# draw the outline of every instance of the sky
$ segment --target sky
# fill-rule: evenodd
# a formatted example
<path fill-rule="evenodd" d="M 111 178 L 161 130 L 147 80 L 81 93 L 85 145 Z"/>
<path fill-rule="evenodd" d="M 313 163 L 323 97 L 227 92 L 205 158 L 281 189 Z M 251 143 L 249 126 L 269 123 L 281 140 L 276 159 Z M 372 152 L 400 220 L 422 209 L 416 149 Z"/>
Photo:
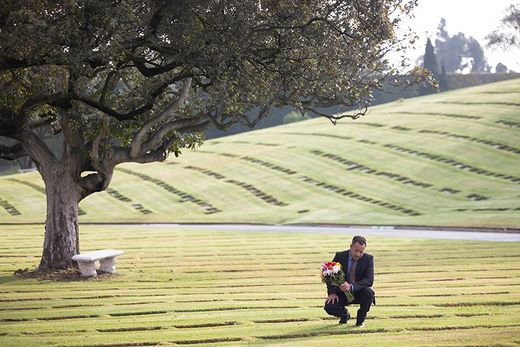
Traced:
<path fill-rule="evenodd" d="M 410 26 L 419 37 L 416 49 L 408 53 L 408 57 L 413 63 L 420 56 L 424 54 L 424 47 L 429 36 L 434 44 L 438 25 L 442 17 L 446 19 L 446 30 L 451 37 L 461 31 L 467 37 L 471 36 L 478 40 L 484 50 L 487 60 L 493 71 L 498 62 L 502 62 L 510 69 L 520 72 L 520 48 L 505 53 L 501 48 L 487 48 L 485 37 L 500 25 L 500 20 L 504 17 L 506 8 L 513 3 L 519 3 L 520 0 L 426 0 L 420 0 L 414 11 L 415 17 L 404 24 Z"/>

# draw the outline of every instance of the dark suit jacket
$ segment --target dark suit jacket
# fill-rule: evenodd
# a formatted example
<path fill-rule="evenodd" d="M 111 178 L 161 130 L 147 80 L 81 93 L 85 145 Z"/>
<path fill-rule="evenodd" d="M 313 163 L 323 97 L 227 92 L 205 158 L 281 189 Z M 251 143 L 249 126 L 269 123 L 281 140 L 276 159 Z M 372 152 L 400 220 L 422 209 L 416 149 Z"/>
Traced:
<path fill-rule="evenodd" d="M 364 253 L 362 257 L 358 261 L 356 268 L 355 275 L 356 280 L 354 284 L 356 291 L 366 287 L 372 287 L 374 280 L 374 257 L 368 253 Z M 348 268 L 349 250 L 345 250 L 347 251 L 337 252 L 333 260 L 335 262 L 340 262 L 345 273 L 346 281 L 348 278 L 348 274 L 347 272 Z M 343 293 L 337 286 L 327 285 L 328 294 L 334 293 L 339 294 Z"/>

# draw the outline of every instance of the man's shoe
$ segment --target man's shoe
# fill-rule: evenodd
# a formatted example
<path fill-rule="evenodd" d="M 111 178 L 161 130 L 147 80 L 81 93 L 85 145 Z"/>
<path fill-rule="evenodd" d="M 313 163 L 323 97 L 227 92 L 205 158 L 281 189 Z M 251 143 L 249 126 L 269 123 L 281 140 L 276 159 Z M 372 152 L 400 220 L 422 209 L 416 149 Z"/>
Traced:
<path fill-rule="evenodd" d="M 346 315 L 342 316 L 341 317 L 339 321 L 339 324 L 346 324 L 347 322 L 350 318 L 350 315 L 347 311 Z"/>
<path fill-rule="evenodd" d="M 364 323 L 356 323 L 356 327 L 359 328 L 363 328 L 364 327 Z"/>

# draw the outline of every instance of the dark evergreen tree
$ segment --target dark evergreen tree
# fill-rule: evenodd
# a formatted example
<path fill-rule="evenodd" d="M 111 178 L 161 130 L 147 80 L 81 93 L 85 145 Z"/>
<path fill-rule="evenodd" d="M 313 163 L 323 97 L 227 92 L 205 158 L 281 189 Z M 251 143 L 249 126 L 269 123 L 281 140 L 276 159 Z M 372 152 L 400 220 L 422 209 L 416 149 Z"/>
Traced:
<path fill-rule="evenodd" d="M 431 72 L 433 76 L 437 78 L 440 73 L 439 69 L 439 65 L 437 61 L 437 59 L 434 48 L 431 42 L 430 38 L 428 38 L 427 41 L 425 48 L 423 67 Z"/>
<path fill-rule="evenodd" d="M 441 60 L 440 67 L 440 74 L 438 80 L 439 85 L 439 89 L 442 91 L 447 90 L 449 86 L 448 85 L 446 70 L 446 68 L 443 60 Z"/>
<path fill-rule="evenodd" d="M 489 71 L 489 66 L 485 57 L 484 52 L 480 44 L 477 40 L 472 37 L 469 37 L 467 45 L 467 53 L 472 59 L 471 73 L 484 73 Z"/>
<path fill-rule="evenodd" d="M 439 65 L 436 56 L 435 51 L 430 39 L 428 37 L 425 49 L 425 53 L 423 59 L 423 67 L 431 72 L 432 77 L 437 81 L 439 80 Z M 430 85 L 425 85 L 420 88 L 419 93 L 423 95 L 431 93 L 436 89 Z M 435 84 L 437 87 L 438 85 L 436 82 Z"/>
<path fill-rule="evenodd" d="M 507 66 L 503 64 L 500 62 L 496 65 L 495 70 L 495 72 L 498 73 L 507 73 L 508 71 L 508 70 Z"/>

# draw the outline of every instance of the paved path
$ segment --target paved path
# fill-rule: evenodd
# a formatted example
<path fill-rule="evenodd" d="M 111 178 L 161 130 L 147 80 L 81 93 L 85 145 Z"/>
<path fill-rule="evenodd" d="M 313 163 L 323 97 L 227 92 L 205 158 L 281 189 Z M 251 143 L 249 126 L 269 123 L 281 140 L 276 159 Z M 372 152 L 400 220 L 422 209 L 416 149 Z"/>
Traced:
<path fill-rule="evenodd" d="M 358 234 L 365 235 L 373 235 L 389 237 L 414 238 L 437 239 L 468 240 L 502 242 L 520 242 L 520 233 L 481 232 L 473 231 L 426 230 L 399 229 L 391 227 L 352 227 L 330 226 L 309 226 L 287 225 L 262 225 L 240 224 L 142 224 L 147 227 L 154 228 L 184 228 L 219 230 L 256 231 L 289 232 L 318 233 L 332 233 L 353 236 Z"/>

